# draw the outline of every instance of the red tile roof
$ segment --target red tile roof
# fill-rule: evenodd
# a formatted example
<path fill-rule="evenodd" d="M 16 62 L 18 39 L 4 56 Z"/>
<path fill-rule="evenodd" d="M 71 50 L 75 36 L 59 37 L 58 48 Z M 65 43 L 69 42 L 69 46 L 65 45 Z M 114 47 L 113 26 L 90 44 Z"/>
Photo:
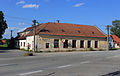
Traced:
<path fill-rule="evenodd" d="M 23 31 L 28 31 L 33 29 L 35 26 L 33 26 L 31 27 L 27 28 Z M 37 24 L 36 28 L 38 26 Z"/>
<path fill-rule="evenodd" d="M 71 36 L 75 36 L 90 37 L 106 37 L 106 35 L 99 29 L 95 26 L 83 25 L 75 24 L 61 23 L 57 23 L 47 22 L 49 23 L 45 23 L 40 25 L 36 28 L 36 34 L 52 35 L 56 35 Z M 32 36 L 33 34 L 33 30 L 32 32 L 26 35 L 27 36 Z"/>
<path fill-rule="evenodd" d="M 5 40 L 0 40 L 3 44 L 4 43 L 7 41 Z"/>
<path fill-rule="evenodd" d="M 118 36 L 114 35 L 110 35 L 113 39 L 114 41 L 112 42 L 116 43 L 120 43 L 120 38 Z"/>
<path fill-rule="evenodd" d="M 52 23 L 48 22 L 50 23 L 45 23 L 41 25 L 37 28 L 37 34 L 41 34 L 54 35 L 58 35 L 73 36 L 84 36 L 87 37 L 85 36 L 90 37 L 106 37 L 106 35 L 99 29 L 95 26 L 83 25 L 75 24 L 61 23 Z"/>
<path fill-rule="evenodd" d="M 30 31 L 31 30 L 32 31 L 35 26 L 34 26 L 26 28 L 23 32 Z M 18 36 L 14 39 L 26 39 L 27 34 L 26 36 L 21 36 L 23 37 L 20 36 Z M 36 25 L 36 29 L 39 25 L 42 25 L 40 24 L 38 25 Z M 20 31 L 19 33 L 21 33 Z"/>

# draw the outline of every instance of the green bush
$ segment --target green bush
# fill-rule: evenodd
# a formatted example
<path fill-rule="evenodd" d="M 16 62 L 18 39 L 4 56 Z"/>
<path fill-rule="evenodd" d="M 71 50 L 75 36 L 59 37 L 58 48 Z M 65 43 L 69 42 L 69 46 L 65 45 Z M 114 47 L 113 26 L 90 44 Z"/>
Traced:
<path fill-rule="evenodd" d="M 13 37 L 9 40 L 8 41 L 8 47 L 11 48 L 15 48 L 15 39 Z"/>
<path fill-rule="evenodd" d="M 24 53 L 24 56 L 33 56 L 33 53 Z"/>
<path fill-rule="evenodd" d="M 91 51 L 94 51 L 92 47 L 91 47 L 87 50 Z"/>
<path fill-rule="evenodd" d="M 104 51 L 104 49 L 98 49 L 98 51 Z"/>
<path fill-rule="evenodd" d="M 120 48 L 111 48 L 108 50 L 119 50 Z"/>

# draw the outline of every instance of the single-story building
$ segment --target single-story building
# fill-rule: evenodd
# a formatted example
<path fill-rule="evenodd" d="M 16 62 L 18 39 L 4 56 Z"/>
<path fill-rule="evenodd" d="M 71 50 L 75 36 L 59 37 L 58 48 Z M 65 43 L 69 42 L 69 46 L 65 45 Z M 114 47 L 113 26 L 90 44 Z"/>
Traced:
<path fill-rule="evenodd" d="M 112 48 L 120 48 L 120 38 L 118 36 L 114 35 L 109 35 L 109 47 Z"/>
<path fill-rule="evenodd" d="M 0 40 L 0 45 L 2 45 L 6 43 L 6 40 Z"/>
<path fill-rule="evenodd" d="M 101 49 L 106 50 L 107 48 L 107 42 L 106 37 L 107 37 L 99 28 L 95 26 L 85 25 L 75 24 L 63 23 L 59 23 L 59 21 L 56 23 L 50 22 L 37 25 L 36 27 L 35 44 L 36 47 L 35 47 L 37 51 L 57 51 L 74 50 L 88 50 L 89 48 L 93 48 L 95 50 L 99 50 Z M 35 26 L 31 27 L 30 27 L 26 29 L 22 32 L 19 32 L 17 38 L 16 36 L 17 41 L 15 42 L 19 45 L 15 46 L 21 49 L 24 48 L 24 49 L 28 49 L 27 48 L 29 44 L 30 50 L 33 50 L 34 48 L 34 35 L 33 37 L 34 33 L 33 28 L 35 28 Z"/>

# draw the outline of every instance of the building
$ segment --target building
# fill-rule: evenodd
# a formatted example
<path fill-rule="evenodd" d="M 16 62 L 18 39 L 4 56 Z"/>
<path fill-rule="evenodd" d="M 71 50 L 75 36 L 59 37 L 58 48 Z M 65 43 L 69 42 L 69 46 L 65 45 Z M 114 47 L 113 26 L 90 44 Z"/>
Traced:
<path fill-rule="evenodd" d="M 16 46 L 14 47 L 22 49 L 28 49 L 28 44 L 31 49 L 32 50 L 33 45 L 32 47 L 33 41 L 33 37 L 30 37 L 30 40 L 29 37 L 29 36 L 26 35 L 31 34 L 29 33 L 33 32 L 33 30 L 34 26 L 27 28 L 23 31 L 18 33 L 17 37 L 15 38 L 16 40 Z M 37 29 L 37 26 L 36 27 Z"/>
<path fill-rule="evenodd" d="M 35 44 L 36 47 L 35 47 L 37 51 L 58 51 L 75 50 L 88 50 L 89 48 L 93 48 L 94 50 L 98 50 L 102 49 L 106 50 L 107 48 L 107 43 L 106 36 L 100 29 L 95 26 L 84 25 L 74 24 L 63 23 L 59 23 L 59 21 L 56 23 L 54 23 L 50 22 L 41 24 L 36 26 Z M 28 45 L 30 46 L 30 50 L 33 50 L 34 46 L 33 48 L 34 42 L 34 38 L 33 34 L 34 34 L 33 28 L 35 27 L 30 27 L 28 28 L 22 32 L 19 32 L 18 35 L 17 40 L 18 38 L 17 43 L 18 44 L 17 47 L 19 47 L 21 50 L 22 48 L 27 49 Z"/>
<path fill-rule="evenodd" d="M 120 48 L 120 38 L 115 35 L 109 35 L 109 47 L 112 48 Z"/>
<path fill-rule="evenodd" d="M 6 40 L 0 40 L 0 45 L 4 45 L 6 42 Z"/>

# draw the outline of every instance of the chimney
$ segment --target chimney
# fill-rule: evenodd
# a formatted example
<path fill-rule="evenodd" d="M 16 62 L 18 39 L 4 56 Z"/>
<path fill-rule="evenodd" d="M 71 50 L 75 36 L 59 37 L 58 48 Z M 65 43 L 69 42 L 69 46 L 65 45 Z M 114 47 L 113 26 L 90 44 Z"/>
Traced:
<path fill-rule="evenodd" d="M 57 23 L 59 23 L 59 20 L 57 20 Z"/>

